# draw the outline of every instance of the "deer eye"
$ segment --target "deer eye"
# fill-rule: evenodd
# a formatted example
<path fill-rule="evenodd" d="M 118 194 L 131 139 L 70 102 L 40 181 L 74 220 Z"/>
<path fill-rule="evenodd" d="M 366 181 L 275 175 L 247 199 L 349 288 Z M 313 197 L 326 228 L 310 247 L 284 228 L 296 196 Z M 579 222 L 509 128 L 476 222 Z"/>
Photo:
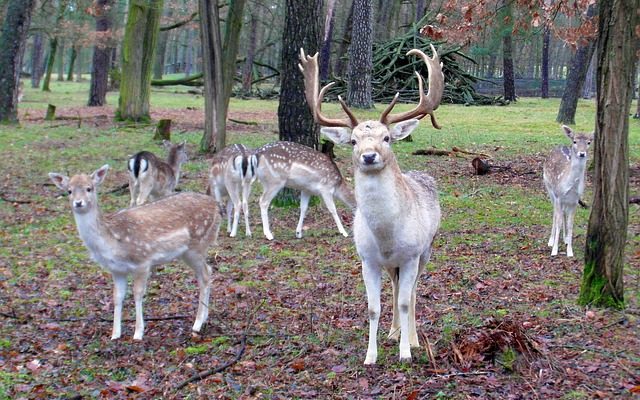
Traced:
<path fill-rule="evenodd" d="M 591 141 L 588 141 L 587 144 L 590 145 L 591 143 Z"/>
<path fill-rule="evenodd" d="M 389 143 L 390 139 L 390 137 L 389 136 L 385 136 L 383 139 L 385 143 L 386 142 Z"/>
<path fill-rule="evenodd" d="M 71 195 L 72 194 L 72 190 L 68 190 L 68 194 Z"/>
<path fill-rule="evenodd" d="M 573 144 L 577 144 L 577 140 L 576 142 L 574 139 Z"/>
<path fill-rule="evenodd" d="M 87 187 L 86 190 L 87 192 L 91 192 L 92 191 L 92 187 Z"/>
<path fill-rule="evenodd" d="M 355 146 L 357 142 L 355 141 L 357 140 L 353 139 L 351 140 L 351 144 Z"/>

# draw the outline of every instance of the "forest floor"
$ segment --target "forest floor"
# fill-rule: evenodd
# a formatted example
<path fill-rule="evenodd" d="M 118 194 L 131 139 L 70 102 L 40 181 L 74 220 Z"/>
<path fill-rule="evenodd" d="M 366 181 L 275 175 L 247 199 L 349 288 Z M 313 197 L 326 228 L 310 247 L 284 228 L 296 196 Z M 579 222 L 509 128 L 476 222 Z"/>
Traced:
<path fill-rule="evenodd" d="M 416 316 L 421 347 L 412 351 L 412 363 L 398 363 L 398 344 L 386 338 L 391 318 L 389 280 L 384 280 L 377 366 L 363 366 L 369 327 L 359 261 L 351 237 L 341 237 L 324 205 L 316 201 L 307 214 L 303 239 L 294 239 L 299 210 L 294 206 L 271 208 L 271 224 L 276 238 L 270 242 L 263 237 L 256 199 L 261 191 L 259 184 L 254 187 L 251 205 L 252 237 L 245 237 L 242 224 L 237 238 L 228 238 L 223 227 L 217 244 L 208 253 L 214 268 L 209 322 L 198 336 L 190 333 L 197 304 L 195 278 L 185 265 L 174 263 L 159 267 L 150 279 L 145 302 L 146 329 L 143 341 L 133 341 L 133 303 L 130 293 L 125 301 L 122 339 L 110 341 L 112 309 L 112 278 L 90 260 L 78 237 L 66 198 L 48 180 L 46 172 L 88 173 L 107 162 L 114 164 L 100 193 L 101 205 L 109 212 L 129 205 L 128 191 L 117 190 L 126 182 L 125 157 L 151 143 L 152 128 L 116 125 L 111 107 L 96 109 L 72 107 L 59 110 L 59 115 L 82 116 L 82 120 L 42 121 L 43 109 L 23 110 L 21 129 L 0 128 L 0 196 L 0 398 L 210 398 L 463 399 L 638 398 L 640 391 L 640 210 L 631 204 L 625 275 L 625 311 L 594 309 L 575 305 L 582 274 L 584 238 L 589 210 L 580 209 L 576 218 L 575 258 L 551 257 L 547 242 L 551 212 L 541 180 L 542 151 L 500 151 L 502 146 L 472 138 L 464 145 L 469 151 L 492 152 L 494 164 L 504 166 L 485 176 L 473 176 L 469 157 L 411 156 L 411 152 L 427 142 L 399 144 L 396 151 L 403 168 L 425 168 L 438 180 L 444 219 L 429 264 L 418 285 Z M 187 139 L 191 157 L 180 184 L 183 189 L 204 191 L 207 161 L 197 151 L 202 110 L 154 109 L 153 119 L 174 118 L 174 136 Z M 276 140 L 274 102 L 266 110 L 250 105 L 231 112 L 230 118 L 259 124 L 230 123 L 230 141 L 258 144 Z M 565 143 L 556 124 L 543 140 L 521 145 L 545 148 L 548 143 Z M 638 195 L 640 184 L 640 160 L 633 156 L 631 170 L 632 195 Z M 349 181 L 352 175 L 348 150 L 339 149 L 337 163 Z M 226 365 L 226 369 L 179 388 L 180 384 L 199 373 Z M 350 210 L 340 204 L 339 211 L 348 231 L 353 220 Z M 640 129 L 633 126 L 632 155 L 640 148 Z"/>

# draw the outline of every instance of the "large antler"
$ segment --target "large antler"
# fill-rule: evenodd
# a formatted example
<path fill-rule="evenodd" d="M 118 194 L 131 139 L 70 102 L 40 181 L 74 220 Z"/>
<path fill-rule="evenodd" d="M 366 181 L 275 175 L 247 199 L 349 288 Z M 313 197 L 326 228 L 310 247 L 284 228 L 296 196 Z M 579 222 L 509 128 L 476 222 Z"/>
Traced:
<path fill-rule="evenodd" d="M 353 128 L 358 125 L 358 121 L 340 96 L 337 97 L 348 118 L 336 119 L 328 118 L 323 115 L 321 111 L 321 105 L 323 98 L 327 91 L 336 82 L 332 82 L 326 85 L 319 91 L 318 54 L 317 52 L 314 56 L 305 55 L 304 49 L 300 48 L 300 62 L 298 66 L 304 77 L 305 95 L 307 102 L 314 117 L 315 122 L 323 126 L 330 127 L 344 127 Z"/>
<path fill-rule="evenodd" d="M 382 114 L 380 120 L 383 124 L 388 125 L 414 118 L 420 119 L 430 114 L 432 125 L 437 129 L 441 128 L 437 123 L 433 113 L 439 106 L 442 96 L 444 88 L 444 76 L 442 72 L 442 64 L 436 51 L 433 45 L 430 45 L 434 56 L 430 59 L 425 53 L 417 49 L 410 50 L 406 55 L 417 55 L 421 57 L 427 66 L 429 77 L 429 90 L 427 95 L 424 94 L 423 85 L 423 79 L 417 71 L 415 73 L 418 79 L 420 96 L 420 100 L 417 106 L 412 110 L 396 114 L 390 114 L 398 99 L 400 93 L 397 93 L 392 101 Z"/>

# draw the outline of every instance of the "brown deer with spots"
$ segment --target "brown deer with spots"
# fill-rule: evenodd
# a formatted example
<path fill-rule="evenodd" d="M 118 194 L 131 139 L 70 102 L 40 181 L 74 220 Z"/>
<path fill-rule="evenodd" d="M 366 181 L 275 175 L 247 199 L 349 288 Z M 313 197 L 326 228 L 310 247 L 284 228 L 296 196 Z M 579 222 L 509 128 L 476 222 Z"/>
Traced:
<path fill-rule="evenodd" d="M 264 235 L 269 240 L 274 239 L 269 224 L 268 209 L 273 199 L 282 188 L 286 187 L 301 191 L 300 200 L 300 215 L 298 224 L 296 228 L 296 237 L 301 239 L 303 232 L 303 224 L 311 195 L 320 196 L 331 214 L 341 234 L 345 237 L 349 235 L 344 228 L 333 200 L 334 196 L 338 198 L 348 206 L 354 209 L 355 203 L 352 189 L 347 185 L 335 163 L 326 155 L 309 147 L 293 142 L 280 141 L 264 145 L 255 151 L 258 161 L 257 176 L 264 189 L 259 201 Z"/>
<path fill-rule="evenodd" d="M 220 223 L 220 218 L 216 201 L 210 196 L 186 192 L 169 196 L 148 204 L 122 210 L 111 215 L 102 215 L 98 204 L 97 189 L 106 176 L 108 164 L 89 175 L 81 174 L 69 177 L 56 173 L 49 173 L 50 178 L 56 186 L 67 192 L 79 234 L 93 259 L 112 275 L 114 286 L 113 296 L 114 312 L 112 339 L 118 339 L 121 335 L 121 322 L 122 308 L 127 286 L 127 277 L 132 274 L 136 316 L 134 339 L 142 340 L 144 328 L 142 307 L 147 281 L 153 266 L 181 259 L 193 269 L 197 278 L 199 289 L 198 307 L 193 331 L 198 332 L 208 317 L 211 269 L 206 260 L 208 248 L 216 241 Z"/>

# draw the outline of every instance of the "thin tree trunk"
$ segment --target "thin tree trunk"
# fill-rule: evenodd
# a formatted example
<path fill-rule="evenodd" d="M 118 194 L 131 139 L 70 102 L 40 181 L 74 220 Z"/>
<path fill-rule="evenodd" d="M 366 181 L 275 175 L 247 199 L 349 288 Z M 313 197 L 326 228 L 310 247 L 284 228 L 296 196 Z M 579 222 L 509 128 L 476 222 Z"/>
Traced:
<path fill-rule="evenodd" d="M 586 238 L 585 263 L 579 299 L 579 304 L 620 308 L 624 306 L 624 295 L 623 274 L 628 223 L 629 173 L 629 120 L 628 116 L 633 90 L 636 43 L 635 30 L 640 19 L 637 12 L 640 7 L 640 0 L 600 0 L 597 79 L 597 109 L 594 160 L 594 195 Z"/>
<path fill-rule="evenodd" d="M 34 34 L 33 45 L 31 55 L 31 87 L 34 88 L 39 88 L 39 87 L 43 72 L 43 35 L 40 31 Z"/>
<path fill-rule="evenodd" d="M 515 80 L 513 62 L 512 29 L 513 23 L 513 17 L 512 6 L 509 0 L 503 0 L 503 9 L 500 17 L 504 25 L 502 29 L 503 31 L 502 43 L 503 47 L 503 77 L 504 99 L 510 101 L 516 101 L 515 84 Z"/>
<path fill-rule="evenodd" d="M 75 64 L 76 80 L 77 82 L 81 82 L 84 80 L 83 77 L 84 57 L 84 53 L 81 47 L 78 51 L 76 60 Z"/>
<path fill-rule="evenodd" d="M 57 81 L 64 81 L 64 59 L 65 41 L 63 40 L 59 40 L 59 42 L 57 52 Z"/>
<path fill-rule="evenodd" d="M 260 7 L 251 12 L 250 29 L 249 40 L 246 59 L 243 68 L 243 79 L 242 77 L 243 87 L 242 91 L 245 96 L 251 96 L 252 92 L 253 70 L 253 65 L 255 57 L 257 42 L 257 36 L 259 17 L 258 11 Z"/>
<path fill-rule="evenodd" d="M 8 123 L 13 124 L 18 122 L 17 113 L 17 101 L 20 78 L 20 72 L 26 39 L 31 20 L 31 15 L 33 8 L 34 0 L 11 0 L 6 9 L 6 17 L 2 24 L 2 30 L 0 38 L 0 123 Z"/>
<path fill-rule="evenodd" d="M 58 37 L 52 37 L 49 42 L 49 53 L 47 61 L 42 90 L 47 92 L 51 91 L 50 86 L 51 77 L 54 65 L 54 63 L 58 47 Z"/>
<path fill-rule="evenodd" d="M 352 38 L 349 54 L 347 96 L 346 101 L 349 106 L 365 109 L 373 108 L 373 102 L 371 93 L 372 89 L 372 35 L 373 13 L 371 0 L 354 0 L 354 5 L 353 28 L 359 34 Z"/>
<path fill-rule="evenodd" d="M 355 0 L 354 0 L 349 8 L 349 12 L 347 18 L 345 22 L 344 32 L 336 57 L 334 68 L 334 75 L 339 76 L 344 76 L 344 58 L 351 41 L 352 35 L 353 22 L 354 6 Z"/>
<path fill-rule="evenodd" d="M 315 123 L 305 99 L 303 77 L 298 68 L 299 52 L 302 47 L 307 54 L 314 54 L 319 50 L 320 42 L 320 35 L 319 24 L 321 12 L 321 0 L 286 0 L 286 9 L 282 56 L 282 75 L 287 78 L 282 81 L 278 111 L 279 133 L 280 140 L 291 141 L 303 144 L 316 149 L 318 148 L 319 130 Z"/>
<path fill-rule="evenodd" d="M 588 69 L 586 74 L 585 81 L 582 87 L 582 99 L 591 99 L 594 91 L 593 88 L 594 84 L 594 80 L 596 65 L 596 57 L 595 51 L 591 58 Z"/>
<path fill-rule="evenodd" d="M 319 67 L 319 77 L 321 81 L 328 79 L 330 74 L 330 67 L 331 45 L 333 39 L 333 35 L 335 20 L 335 0 L 328 0 L 326 14 L 324 32 L 320 54 Z"/>
<path fill-rule="evenodd" d="M 155 80 L 161 80 L 164 73 L 165 59 L 168 39 L 171 31 L 160 31 L 158 41 L 158 43 L 155 60 L 154 59 L 153 78 Z M 168 7 L 165 15 L 170 19 L 173 15 L 173 7 Z"/>
<path fill-rule="evenodd" d="M 109 81 L 110 59 L 114 50 L 111 46 L 111 41 L 108 37 L 107 40 L 96 43 L 94 47 L 92 65 L 91 80 L 88 106 L 102 106 L 106 104 L 106 97 Z M 113 7 L 114 0 L 98 0 L 96 4 L 96 10 L 95 19 L 97 36 L 104 35 L 110 31 L 113 25 L 113 15 L 110 11 Z"/>
<path fill-rule="evenodd" d="M 72 81 L 73 77 L 74 69 L 78 53 L 78 50 L 76 45 L 72 45 L 69 63 L 68 68 L 66 81 Z"/>
<path fill-rule="evenodd" d="M 549 97 L 549 56 L 550 32 L 550 28 L 545 25 L 543 35 L 542 58 L 541 81 L 541 98 L 545 99 Z"/>
<path fill-rule="evenodd" d="M 243 19 L 244 7 L 247 0 L 230 0 L 225 27 L 223 47 L 223 58 L 222 63 L 223 73 L 225 78 L 223 84 L 224 105 L 223 114 L 226 118 L 229 103 L 236 75 L 237 67 L 236 63 L 242 25 Z M 226 145 L 226 134 L 223 141 Z"/>

